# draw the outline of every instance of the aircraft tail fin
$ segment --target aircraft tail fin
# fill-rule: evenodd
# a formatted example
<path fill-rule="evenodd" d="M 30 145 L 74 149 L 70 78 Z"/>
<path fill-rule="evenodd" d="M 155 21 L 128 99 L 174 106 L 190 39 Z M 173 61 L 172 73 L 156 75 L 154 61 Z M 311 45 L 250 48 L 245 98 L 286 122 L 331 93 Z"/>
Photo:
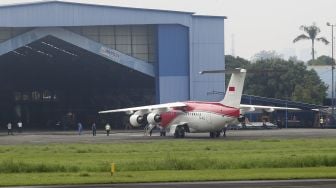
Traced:
<path fill-rule="evenodd" d="M 222 103 L 224 105 L 232 107 L 239 108 L 241 101 L 242 92 L 243 92 L 244 83 L 246 75 L 246 69 L 235 69 L 238 71 L 232 72 L 231 78 L 227 87 L 224 99 L 221 101 L 219 102 Z"/>
<path fill-rule="evenodd" d="M 238 108 L 240 107 L 241 98 L 244 85 L 244 83 L 246 75 L 246 69 L 236 68 L 238 69 L 228 70 L 222 70 L 208 71 L 204 71 L 200 72 L 201 74 L 208 73 L 221 73 L 232 74 L 231 77 L 229 84 L 228 84 L 224 99 L 220 101 L 220 103 L 226 106 L 228 106 Z"/>

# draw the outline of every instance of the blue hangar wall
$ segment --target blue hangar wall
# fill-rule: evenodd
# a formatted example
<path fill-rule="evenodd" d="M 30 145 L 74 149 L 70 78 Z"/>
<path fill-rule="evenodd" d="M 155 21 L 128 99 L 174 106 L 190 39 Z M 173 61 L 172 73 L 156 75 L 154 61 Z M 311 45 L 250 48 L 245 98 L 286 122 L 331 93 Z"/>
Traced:
<path fill-rule="evenodd" d="M 56 1 L 45 1 L 41 2 L 0 6 L 0 28 L 29 28 L 27 31 L 11 37 L 10 39 L 0 42 L 0 55 L 7 53 L 49 35 L 53 36 L 111 60 L 111 63 L 118 63 L 122 65 L 138 71 L 150 76 L 155 77 L 156 81 L 157 102 L 160 103 L 176 101 L 193 100 L 200 100 L 217 101 L 221 99 L 221 95 L 214 95 L 208 94 L 214 91 L 224 92 L 224 75 L 199 75 L 199 71 L 214 69 L 225 69 L 224 44 L 224 21 L 226 17 L 222 16 L 201 16 L 191 12 L 173 11 L 120 7 L 113 6 Z M 127 25 L 152 25 L 156 30 L 156 63 L 150 63 L 132 56 L 116 49 L 112 49 L 100 42 L 67 29 L 67 27 L 83 27 L 124 26 Z"/>
<path fill-rule="evenodd" d="M 156 97 L 162 102 L 169 102 L 175 100 L 188 100 L 190 95 L 189 74 L 190 76 L 189 67 L 189 28 L 184 26 L 178 25 L 158 25 L 157 36 L 157 63 L 158 61 L 156 71 L 157 71 L 156 84 Z"/>

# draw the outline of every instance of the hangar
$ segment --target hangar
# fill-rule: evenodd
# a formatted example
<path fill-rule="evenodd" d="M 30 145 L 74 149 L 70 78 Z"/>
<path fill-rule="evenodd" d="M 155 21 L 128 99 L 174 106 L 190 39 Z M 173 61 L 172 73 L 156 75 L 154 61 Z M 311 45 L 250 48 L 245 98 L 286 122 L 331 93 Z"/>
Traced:
<path fill-rule="evenodd" d="M 209 69 L 225 69 L 224 56 L 224 16 L 205 16 L 190 12 L 122 7 L 94 4 L 86 4 L 74 2 L 52 1 L 42 1 L 29 3 L 5 5 L 0 6 L 0 121 L 2 126 L 9 122 L 23 121 L 27 128 L 48 128 L 54 126 L 59 120 L 73 125 L 77 121 L 81 121 L 85 124 L 96 121 L 97 111 L 105 109 L 169 102 L 174 101 L 197 100 L 219 101 L 221 96 L 206 94 L 210 91 L 224 91 L 224 75 L 199 76 L 198 71 Z"/>

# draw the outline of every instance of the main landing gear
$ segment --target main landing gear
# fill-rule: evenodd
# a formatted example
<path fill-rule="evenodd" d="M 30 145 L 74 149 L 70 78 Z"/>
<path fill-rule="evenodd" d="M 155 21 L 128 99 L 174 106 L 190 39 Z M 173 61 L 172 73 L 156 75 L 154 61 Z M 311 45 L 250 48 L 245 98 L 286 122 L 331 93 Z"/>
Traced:
<path fill-rule="evenodd" d="M 176 127 L 176 129 L 174 135 L 175 138 L 184 138 L 185 136 L 185 131 L 183 127 L 181 126 L 180 126 Z"/>
<path fill-rule="evenodd" d="M 223 137 L 227 136 L 226 135 L 226 130 L 222 131 L 220 131 L 210 132 L 210 137 L 212 138 L 216 138 L 220 137 L 220 136 L 223 131 Z"/>
<path fill-rule="evenodd" d="M 166 136 L 166 129 L 163 127 L 159 125 L 160 132 L 160 136 Z"/>

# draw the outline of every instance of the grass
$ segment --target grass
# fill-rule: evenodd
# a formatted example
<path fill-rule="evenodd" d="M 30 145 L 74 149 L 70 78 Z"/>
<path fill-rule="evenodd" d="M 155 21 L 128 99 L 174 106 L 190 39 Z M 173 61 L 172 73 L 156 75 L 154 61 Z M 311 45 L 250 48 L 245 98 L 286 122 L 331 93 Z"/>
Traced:
<path fill-rule="evenodd" d="M 142 182 L 176 182 L 209 181 L 232 180 L 258 180 L 287 179 L 330 178 L 336 178 L 336 168 L 332 167 L 315 167 L 313 168 L 284 168 L 276 169 L 278 168 L 268 169 L 263 168 L 257 169 L 242 169 L 220 170 L 196 170 L 174 171 L 148 171 L 144 172 L 140 171 L 132 172 L 119 172 L 113 176 L 105 172 L 79 173 L 20 173 L 16 174 L 8 173 L 0 175 L 1 179 L 1 186 L 35 185 L 50 185 L 65 184 L 69 185 L 74 184 L 102 184 L 119 183 Z"/>
<path fill-rule="evenodd" d="M 222 140 L 168 140 L 152 142 L 134 143 L 88 144 L 57 144 L 33 145 L 0 146 L 0 186 L 19 185 L 97 183 L 179 181 L 233 180 L 252 179 L 285 179 L 308 178 L 336 178 L 336 139 L 301 139 L 279 140 L 275 139 L 261 140 L 228 141 Z M 117 172 L 114 177 L 110 177 L 110 165 L 113 161 L 116 165 Z"/>

